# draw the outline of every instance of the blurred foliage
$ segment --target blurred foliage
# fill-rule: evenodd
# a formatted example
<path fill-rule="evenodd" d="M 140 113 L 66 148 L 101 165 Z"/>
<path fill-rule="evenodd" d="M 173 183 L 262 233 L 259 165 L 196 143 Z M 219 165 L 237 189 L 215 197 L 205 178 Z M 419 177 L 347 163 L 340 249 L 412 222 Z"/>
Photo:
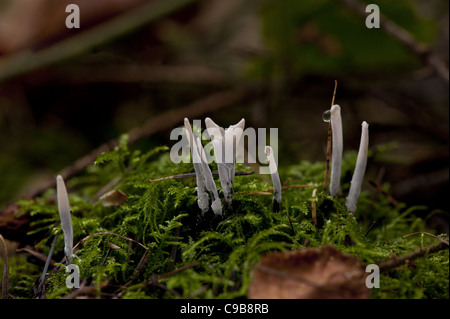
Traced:
<path fill-rule="evenodd" d="M 344 7 L 340 1 L 304 1 L 286 0 L 284 1 L 266 1 L 261 9 L 261 13 L 263 24 L 263 34 L 271 50 L 268 56 L 256 58 L 258 62 L 252 72 L 263 76 L 274 72 L 283 78 L 297 73 L 336 76 L 344 72 L 358 73 L 387 72 L 393 67 L 397 70 L 419 64 L 416 57 L 395 40 L 387 35 L 379 29 L 368 29 L 364 27 L 365 18 L 351 13 Z M 382 14 L 392 19 L 406 30 L 413 34 L 419 41 L 428 44 L 433 43 L 437 27 L 436 22 L 419 16 L 409 0 L 383 1 L 369 2 L 378 4 Z"/>
<path fill-rule="evenodd" d="M 50 177 L 103 142 L 139 125 L 159 112 L 186 105 L 215 91 L 228 88 L 231 84 L 257 86 L 254 105 L 241 105 L 236 109 L 216 112 L 220 121 L 234 123 L 237 116 L 268 127 L 280 127 L 280 177 L 289 184 L 311 184 L 317 186 L 318 226 L 311 220 L 312 187 L 283 190 L 283 210 L 275 215 L 271 210 L 271 196 L 255 194 L 270 189 L 270 180 L 258 175 L 235 177 L 234 213 L 221 220 L 200 217 L 196 204 L 195 179 L 175 179 L 151 183 L 149 179 L 193 171 L 191 165 L 171 163 L 165 147 L 153 147 L 168 144 L 168 134 L 156 135 L 127 147 L 125 134 L 115 151 L 103 154 L 81 174 L 67 181 L 73 215 L 75 242 L 100 231 L 113 232 L 140 242 L 149 249 L 148 261 L 139 273 L 134 273 L 146 250 L 114 235 L 96 235 L 79 246 L 77 261 L 88 284 L 100 284 L 108 280 L 108 287 L 98 290 L 98 296 L 106 297 L 128 282 L 134 280 L 122 293 L 123 298 L 173 298 L 177 297 L 222 298 L 245 297 L 253 266 L 262 254 L 272 250 L 287 250 L 333 244 L 341 251 L 357 256 L 365 263 L 375 263 L 394 254 L 401 255 L 435 242 L 435 238 L 420 236 L 402 237 L 413 232 L 428 231 L 426 220 L 435 213 L 425 206 L 412 206 L 401 202 L 396 207 L 382 194 L 367 188 L 361 193 L 355 217 L 344 210 L 344 196 L 348 191 L 356 153 L 346 151 L 342 173 L 342 195 L 332 199 L 322 188 L 324 174 L 323 151 L 319 161 L 305 159 L 312 143 L 320 150 L 325 144 L 326 128 L 307 117 L 308 112 L 318 119 L 331 97 L 333 79 L 346 82 L 338 92 L 338 102 L 346 101 L 349 112 L 344 113 L 353 121 L 358 118 L 358 105 L 366 102 L 364 94 L 379 89 L 388 97 L 397 81 L 407 88 L 412 82 L 403 82 L 424 65 L 417 57 L 380 29 L 367 29 L 364 24 L 365 17 L 353 14 L 338 0 L 284 0 L 244 1 L 234 7 L 196 17 L 199 7 L 192 8 L 103 46 L 94 48 L 87 54 L 0 85 L 0 174 L 2 178 L 0 206 L 13 202 L 37 183 Z M 416 267 L 405 265 L 382 275 L 382 288 L 373 290 L 372 298 L 448 298 L 448 254 L 447 250 L 416 260 Z M 106 78 L 90 83 L 90 67 L 166 65 L 200 65 L 222 72 L 223 82 L 176 80 L 133 79 L 126 83 Z M 438 42 L 439 20 L 431 14 L 422 14 L 420 2 L 404 0 L 376 2 L 384 15 L 408 31 L 419 41 L 432 47 Z M 49 188 L 41 197 L 19 201 L 21 213 L 29 213 L 33 220 L 30 236 L 40 238 L 34 248 L 47 255 L 54 235 L 61 232 L 54 190 Z M 386 116 L 386 128 L 380 123 L 374 124 L 371 137 L 380 132 L 392 143 L 372 145 L 366 179 L 375 179 L 379 173 L 377 165 L 401 164 L 399 172 L 414 161 L 412 153 L 389 154 L 406 134 L 390 135 L 393 125 Z M 31 299 L 34 280 L 41 275 L 42 269 L 26 261 L 22 254 L 10 258 L 11 295 Z M 430 120 L 433 126 L 448 115 L 448 108 L 433 81 L 420 87 L 428 95 L 415 103 L 428 114 L 445 104 L 444 116 L 437 115 Z M 111 187 L 127 193 L 128 201 L 116 206 L 104 207 L 98 199 L 100 190 L 114 179 L 118 182 Z M 66 294 L 64 265 L 47 278 L 47 298 L 58 298 Z M 441 142 L 448 148 L 448 141 L 441 141 L 407 116 L 405 122 L 399 124 L 433 139 L 438 154 Z M 408 108 L 407 114 L 423 119 L 404 98 L 418 87 L 411 85 L 410 91 L 394 94 L 396 104 Z M 256 15 L 256 35 L 246 37 L 245 14 Z M 154 285 L 153 278 L 184 266 L 189 268 L 160 280 L 161 286 Z M 63 238 L 59 236 L 55 249 L 55 260 L 62 258 Z M 448 2 L 433 2 L 433 11 L 448 10 Z M 317 118 L 304 104 L 320 107 Z M 359 131 L 344 125 L 347 134 L 358 135 Z M 391 189 L 389 181 L 380 185 L 387 194 Z M 323 143 L 318 143 L 317 132 L 323 132 Z M 108 242 L 121 248 L 110 251 Z M 299 138 L 294 131 L 307 131 Z M 381 103 L 378 99 L 375 104 L 377 114 Z M 434 201 L 417 195 L 421 201 Z M 306 111 L 297 117 L 299 108 Z M 176 259 L 171 257 L 176 246 Z M 419 160 L 427 157 L 419 152 Z M 373 221 L 375 226 L 366 234 Z"/>

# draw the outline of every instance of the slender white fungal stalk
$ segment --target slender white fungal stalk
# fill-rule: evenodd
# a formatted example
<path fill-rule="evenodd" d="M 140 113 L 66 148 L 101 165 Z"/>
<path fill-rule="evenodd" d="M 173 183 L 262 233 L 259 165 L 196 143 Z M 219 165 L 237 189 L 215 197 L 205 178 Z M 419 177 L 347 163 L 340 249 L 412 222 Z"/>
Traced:
<path fill-rule="evenodd" d="M 360 144 L 354 173 L 351 182 L 350 190 L 348 195 L 346 199 L 346 206 L 348 211 L 352 213 L 356 212 L 356 205 L 361 189 L 361 187 L 366 168 L 367 161 L 368 147 L 369 142 L 368 123 L 364 121 L 362 123 L 362 128 Z"/>
<path fill-rule="evenodd" d="M 72 264 L 73 254 L 73 230 L 72 226 L 71 213 L 70 209 L 68 196 L 65 184 L 63 179 L 61 175 L 58 175 L 56 179 L 57 189 L 57 198 L 58 206 L 62 229 L 64 234 L 64 239 L 65 245 L 64 249 L 68 264 Z"/>
<path fill-rule="evenodd" d="M 205 186 L 211 197 L 212 202 L 211 206 L 213 211 L 216 215 L 222 215 L 222 209 L 221 204 L 216 185 L 214 181 L 213 176 L 207 161 L 204 149 L 199 138 L 197 136 L 197 141 L 198 153 L 200 154 L 200 158 L 203 178 L 204 178 L 204 182 Z"/>
<path fill-rule="evenodd" d="M 189 143 L 192 155 L 193 164 L 196 176 L 197 192 L 197 203 L 203 214 L 209 210 L 209 204 L 208 195 L 206 192 L 206 187 L 203 176 L 200 158 L 192 130 L 189 120 L 185 117 L 184 122 L 186 133 Z"/>
<path fill-rule="evenodd" d="M 208 133 L 211 138 L 214 150 L 215 157 L 218 168 L 220 182 L 225 199 L 225 203 L 229 209 L 232 204 L 233 183 L 235 172 L 235 160 L 237 147 L 242 136 L 245 125 L 245 119 L 242 119 L 241 121 L 225 130 L 212 121 L 208 116 L 205 120 Z"/>
<path fill-rule="evenodd" d="M 335 196 L 339 190 L 340 184 L 341 171 L 341 167 L 343 148 L 343 143 L 342 122 L 341 117 L 340 106 L 336 104 L 331 107 L 331 115 L 332 141 L 332 150 L 331 169 L 329 191 L 331 196 Z"/>
<path fill-rule="evenodd" d="M 280 210 L 282 194 L 281 183 L 278 172 L 276 163 L 273 154 L 273 150 L 270 146 L 266 146 L 265 149 L 265 153 L 268 159 L 269 164 L 269 168 L 271 175 L 273 186 L 273 211 L 277 212 L 278 211 Z"/>

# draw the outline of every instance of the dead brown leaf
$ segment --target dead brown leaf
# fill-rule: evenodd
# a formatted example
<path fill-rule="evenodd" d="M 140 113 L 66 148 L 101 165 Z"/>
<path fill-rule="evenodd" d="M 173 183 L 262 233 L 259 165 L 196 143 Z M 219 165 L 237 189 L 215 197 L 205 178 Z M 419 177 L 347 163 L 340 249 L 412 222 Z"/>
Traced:
<path fill-rule="evenodd" d="M 261 258 L 260 262 L 254 267 L 252 281 L 249 288 L 249 298 L 254 299 L 362 299 L 370 298 L 370 291 L 365 284 L 366 274 L 365 269 L 358 258 L 340 252 L 331 246 L 327 245 L 319 248 L 309 248 L 300 250 L 284 252 L 273 252 Z"/>

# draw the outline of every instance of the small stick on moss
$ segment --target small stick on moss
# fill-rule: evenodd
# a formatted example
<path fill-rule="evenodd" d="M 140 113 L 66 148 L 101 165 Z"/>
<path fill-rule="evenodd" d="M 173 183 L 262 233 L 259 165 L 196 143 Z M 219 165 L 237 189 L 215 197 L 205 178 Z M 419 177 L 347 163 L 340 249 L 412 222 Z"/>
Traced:
<path fill-rule="evenodd" d="M 27 248 L 18 248 L 17 250 L 16 248 L 16 253 L 27 253 L 31 255 L 44 263 L 46 262 L 47 258 L 48 257 L 43 254 L 38 252 Z M 54 260 L 50 260 L 50 266 L 53 266 L 55 262 Z"/>
<path fill-rule="evenodd" d="M 315 188 L 312 193 L 312 220 L 314 225 L 317 226 L 317 222 L 316 207 L 316 196 L 317 188 Z"/>
<path fill-rule="evenodd" d="M 9 276 L 8 257 L 8 253 L 6 244 L 2 235 L 0 233 L 0 239 L 3 245 L 4 249 L 3 253 L 4 265 L 2 285 L 2 299 L 7 299 L 8 297 L 8 288 Z"/>
<path fill-rule="evenodd" d="M 133 239 L 111 232 L 105 231 L 102 232 L 98 232 L 87 236 L 77 243 L 73 249 L 75 252 L 78 247 L 78 246 L 83 244 L 85 241 L 94 236 L 101 235 L 111 235 L 115 236 L 128 240 L 128 241 L 136 243 L 145 249 L 148 250 L 149 248 L 137 241 Z"/>
<path fill-rule="evenodd" d="M 144 253 L 139 263 L 133 273 L 129 282 L 125 284 L 125 286 L 129 286 L 142 272 L 148 260 L 149 249 L 147 249 Z"/>
<path fill-rule="evenodd" d="M 440 242 L 435 244 L 428 246 L 424 248 L 419 248 L 414 251 L 399 257 L 400 256 L 392 256 L 388 261 L 381 263 L 379 267 L 381 272 L 385 272 L 404 264 L 407 260 L 411 260 L 419 258 L 424 256 L 427 254 L 436 252 L 441 250 L 448 249 L 449 246 L 448 243 Z"/>
<path fill-rule="evenodd" d="M 170 267 L 173 267 L 176 261 L 177 252 L 178 248 L 178 244 L 174 243 L 172 246 L 170 257 L 171 258 Z M 174 241 L 177 242 L 179 242 L 180 233 L 181 231 L 181 227 L 177 227 L 175 230 L 175 237 Z"/>
<path fill-rule="evenodd" d="M 367 236 L 369 232 L 370 232 L 374 225 L 375 225 L 376 221 L 373 221 L 365 233 L 365 236 Z"/>
<path fill-rule="evenodd" d="M 328 179 L 329 171 L 329 166 L 331 155 L 331 150 L 332 152 L 331 145 L 331 138 L 332 134 L 331 129 L 332 131 L 331 125 L 331 121 L 330 121 L 328 126 L 327 143 L 326 165 L 326 166 L 324 182 L 324 190 L 328 189 L 327 188 Z M 332 99 L 331 106 L 335 105 L 334 104 L 337 86 L 337 80 L 335 80 L 335 85 Z"/>
<path fill-rule="evenodd" d="M 270 188 L 265 191 L 243 191 L 237 193 L 239 194 L 260 195 L 273 195 L 273 188 Z M 299 184 L 295 185 L 290 185 L 282 186 L 281 189 L 283 190 L 293 188 L 300 188 L 313 187 L 316 185 L 312 184 Z"/>

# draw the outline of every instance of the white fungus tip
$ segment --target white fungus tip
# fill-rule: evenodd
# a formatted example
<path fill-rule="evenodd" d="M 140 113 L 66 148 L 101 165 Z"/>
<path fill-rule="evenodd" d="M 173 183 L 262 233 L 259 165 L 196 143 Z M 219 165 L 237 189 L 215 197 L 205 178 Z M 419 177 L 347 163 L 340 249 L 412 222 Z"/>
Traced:
<path fill-rule="evenodd" d="M 331 110 L 330 108 L 331 112 L 333 112 L 341 109 L 341 108 L 338 104 L 334 104 L 331 108 Z"/>

